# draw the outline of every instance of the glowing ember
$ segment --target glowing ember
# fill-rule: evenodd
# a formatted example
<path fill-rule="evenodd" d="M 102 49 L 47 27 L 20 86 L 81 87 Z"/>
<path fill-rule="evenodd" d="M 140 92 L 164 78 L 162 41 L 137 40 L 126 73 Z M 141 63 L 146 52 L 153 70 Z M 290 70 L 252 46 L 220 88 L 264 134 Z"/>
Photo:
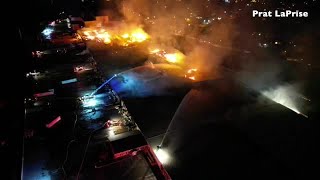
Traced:
<path fill-rule="evenodd" d="M 149 53 L 154 54 L 160 52 L 160 49 L 153 49 L 149 51 L 151 52 Z"/>
<path fill-rule="evenodd" d="M 195 68 L 190 69 L 188 70 L 186 76 L 185 74 L 185 78 L 191 79 L 192 80 L 196 80 L 196 78 L 195 74 L 198 70 Z"/>
<path fill-rule="evenodd" d="M 193 68 L 191 69 L 190 69 L 186 72 L 189 74 L 190 74 L 197 71 L 197 69 Z"/>

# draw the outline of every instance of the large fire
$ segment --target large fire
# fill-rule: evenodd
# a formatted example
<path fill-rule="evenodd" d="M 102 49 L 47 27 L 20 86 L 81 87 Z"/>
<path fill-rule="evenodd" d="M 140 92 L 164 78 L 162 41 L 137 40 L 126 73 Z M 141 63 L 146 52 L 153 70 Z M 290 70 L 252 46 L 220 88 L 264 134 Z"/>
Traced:
<path fill-rule="evenodd" d="M 128 41 L 134 43 L 136 42 L 140 43 L 148 39 L 149 37 L 149 35 L 140 28 L 138 28 L 134 30 L 130 33 L 132 34 L 124 34 L 127 40 L 128 39 L 130 40 Z"/>
<path fill-rule="evenodd" d="M 183 65 L 182 66 L 183 62 L 185 58 L 185 55 L 181 52 L 177 50 L 176 50 L 172 53 L 168 53 L 167 51 L 157 48 L 153 48 L 149 49 L 149 54 L 154 55 L 158 58 L 163 59 L 167 62 L 175 64 L 181 64 L 183 69 L 184 66 Z M 187 69 L 185 74 L 184 77 L 191 80 L 195 81 L 196 79 L 198 69 L 196 68 L 190 68 L 192 69 Z"/>
<path fill-rule="evenodd" d="M 99 34 L 97 34 L 97 38 L 101 40 L 106 44 L 107 44 L 111 43 L 112 39 L 111 41 L 111 35 L 107 32 L 103 32 Z"/>
<path fill-rule="evenodd" d="M 168 62 L 175 63 L 177 63 L 181 61 L 182 60 L 182 56 L 180 54 L 176 53 L 171 53 L 173 54 L 165 54 L 164 56 Z"/>
<path fill-rule="evenodd" d="M 138 43 L 141 43 L 145 41 L 151 37 L 142 29 L 137 27 L 127 31 L 121 33 L 115 32 L 111 31 L 113 30 L 108 31 L 105 29 L 91 28 L 87 28 L 81 32 L 82 36 L 87 40 L 94 40 L 105 43 L 106 44 L 116 44 L 122 46 L 127 46 Z"/>
<path fill-rule="evenodd" d="M 128 46 L 133 45 L 144 42 L 150 39 L 150 36 L 138 25 L 118 23 L 111 23 L 107 22 L 107 25 L 104 21 L 105 17 L 97 17 L 97 21 L 86 22 L 86 27 L 78 31 L 81 35 L 83 39 L 101 42 L 108 45 Z M 167 63 L 177 65 L 184 69 L 185 73 L 185 78 L 192 80 L 198 79 L 197 75 L 198 73 L 196 68 L 189 69 L 186 65 L 187 58 L 183 53 L 176 49 L 171 47 L 166 47 L 158 46 L 158 44 L 153 44 L 152 40 L 151 43 L 148 43 L 149 49 L 149 59 L 151 59 L 151 62 L 162 63 Z M 152 47 L 151 49 L 150 44 L 152 43 Z"/>
<path fill-rule="evenodd" d="M 185 57 L 185 55 L 179 51 L 173 52 L 174 53 L 169 53 L 164 50 L 160 50 L 159 48 L 155 48 L 150 50 L 149 49 L 149 53 L 157 56 L 160 58 L 162 58 L 166 60 L 166 61 L 170 63 L 179 64 L 183 63 L 183 61 Z"/>

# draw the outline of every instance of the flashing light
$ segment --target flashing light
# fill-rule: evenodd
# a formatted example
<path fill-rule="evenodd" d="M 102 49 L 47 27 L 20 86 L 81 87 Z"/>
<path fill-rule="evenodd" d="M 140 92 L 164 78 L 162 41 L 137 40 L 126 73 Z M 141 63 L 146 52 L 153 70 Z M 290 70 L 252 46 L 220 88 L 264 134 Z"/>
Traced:
<path fill-rule="evenodd" d="M 54 95 L 54 91 L 47 91 L 49 92 L 39 93 L 34 94 L 35 99 L 36 98 L 48 96 Z"/>
<path fill-rule="evenodd" d="M 93 107 L 97 105 L 98 103 L 98 102 L 94 95 L 86 95 L 80 98 L 80 99 L 82 102 L 85 108 L 86 107 Z"/>
<path fill-rule="evenodd" d="M 51 34 L 54 30 L 52 28 L 48 28 L 48 27 L 44 29 L 41 33 L 44 35 L 46 39 L 50 39 L 50 36 Z"/>
<path fill-rule="evenodd" d="M 45 28 L 42 32 L 43 35 L 48 36 L 54 31 L 50 28 Z"/>
<path fill-rule="evenodd" d="M 50 92 L 38 93 L 33 95 L 35 98 L 49 96 L 54 95 L 54 92 L 52 92 L 48 91 Z"/>
<path fill-rule="evenodd" d="M 33 76 L 39 76 L 40 74 L 40 72 L 30 72 L 26 74 L 26 77 Z"/>
<path fill-rule="evenodd" d="M 93 70 L 95 68 L 94 65 L 90 64 L 87 64 L 83 65 L 74 67 L 74 72 L 77 73 L 81 73 L 85 71 Z"/>
<path fill-rule="evenodd" d="M 77 78 L 74 78 L 72 79 L 61 81 L 61 84 L 67 84 L 77 82 Z"/>
<path fill-rule="evenodd" d="M 157 146 L 157 147 L 158 148 L 153 150 L 159 161 L 164 165 L 169 163 L 170 159 L 170 157 L 167 151 L 163 149 L 162 148 L 161 146 Z"/>
<path fill-rule="evenodd" d="M 90 99 L 86 101 L 84 101 L 84 105 L 87 107 L 92 107 L 97 105 L 97 100 L 95 99 Z"/>
<path fill-rule="evenodd" d="M 59 116 L 56 118 L 48 124 L 46 124 L 46 127 L 49 128 L 53 127 L 55 124 L 61 120 L 61 117 Z"/>

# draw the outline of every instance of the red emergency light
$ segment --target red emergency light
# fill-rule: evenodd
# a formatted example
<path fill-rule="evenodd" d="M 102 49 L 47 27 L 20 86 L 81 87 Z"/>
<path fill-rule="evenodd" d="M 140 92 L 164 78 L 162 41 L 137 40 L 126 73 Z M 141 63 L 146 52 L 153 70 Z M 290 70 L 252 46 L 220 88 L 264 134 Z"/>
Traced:
<path fill-rule="evenodd" d="M 61 118 L 59 115 L 57 118 L 56 118 L 48 124 L 46 124 L 47 129 L 48 128 L 51 128 L 53 126 L 62 119 Z"/>
<path fill-rule="evenodd" d="M 52 91 L 47 91 L 49 92 L 38 93 L 34 94 L 34 96 L 35 98 L 48 96 L 53 95 L 54 95 L 54 92 Z"/>

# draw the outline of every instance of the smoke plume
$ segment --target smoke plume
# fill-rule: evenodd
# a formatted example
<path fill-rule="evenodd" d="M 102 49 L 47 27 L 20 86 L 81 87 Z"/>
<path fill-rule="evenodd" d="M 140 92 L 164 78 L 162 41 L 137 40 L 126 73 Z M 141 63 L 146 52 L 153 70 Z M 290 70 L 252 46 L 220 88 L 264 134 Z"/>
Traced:
<path fill-rule="evenodd" d="M 150 46 L 155 47 L 160 47 L 166 49 L 177 49 L 186 55 L 186 63 L 192 66 L 196 66 L 201 70 L 207 71 L 220 65 L 224 58 L 230 51 L 226 49 L 213 48 L 214 43 L 221 43 L 228 48 L 232 46 L 235 33 L 235 29 L 232 20 L 224 20 L 207 27 L 202 27 L 198 25 L 207 20 L 214 22 L 211 18 L 212 17 L 208 10 L 209 9 L 213 9 L 215 13 L 222 12 L 222 8 L 216 4 L 210 3 L 204 0 L 174 1 L 166 0 L 124 0 L 118 3 L 118 8 L 127 23 L 131 23 L 140 25 L 147 31 L 151 38 Z M 218 22 L 217 17 L 215 17 L 215 22 Z M 209 28 L 210 30 L 206 32 Z"/>

